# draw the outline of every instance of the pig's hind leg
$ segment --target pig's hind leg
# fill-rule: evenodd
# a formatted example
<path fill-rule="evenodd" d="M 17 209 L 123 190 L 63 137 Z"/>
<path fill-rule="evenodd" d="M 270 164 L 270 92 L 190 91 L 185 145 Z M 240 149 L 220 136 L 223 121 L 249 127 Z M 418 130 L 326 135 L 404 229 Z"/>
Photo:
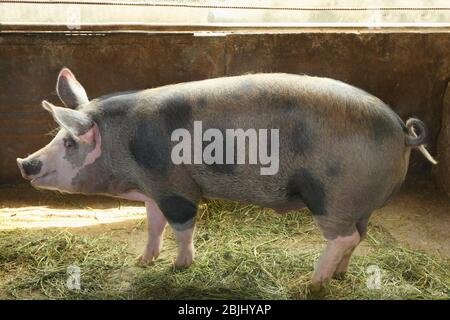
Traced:
<path fill-rule="evenodd" d="M 153 261 L 156 260 L 160 253 L 163 243 L 163 236 L 165 228 L 167 221 L 156 203 L 152 201 L 146 201 L 145 203 L 147 214 L 148 238 L 144 253 L 139 259 L 139 265 L 145 265 L 149 264 Z"/>
<path fill-rule="evenodd" d="M 311 291 L 318 291 L 326 282 L 330 280 L 341 265 L 341 263 L 348 265 L 348 261 L 354 249 L 359 243 L 361 239 L 360 234 L 357 229 L 355 224 L 349 226 L 344 228 L 336 228 L 335 221 L 331 221 L 325 217 L 315 217 L 318 224 L 328 242 L 324 252 L 316 265 L 311 282 L 310 287 Z M 340 232 L 336 232 L 336 230 L 340 230 Z"/>
<path fill-rule="evenodd" d="M 357 246 L 356 246 L 350 250 L 345 254 L 344 255 L 341 261 L 338 265 L 333 276 L 335 278 L 339 279 L 343 277 L 346 273 L 349 265 L 350 259 L 353 253 Z M 367 234 L 367 230 L 368 218 L 363 218 L 356 224 L 356 228 L 359 234 L 360 238 L 360 242 L 364 240 Z"/>

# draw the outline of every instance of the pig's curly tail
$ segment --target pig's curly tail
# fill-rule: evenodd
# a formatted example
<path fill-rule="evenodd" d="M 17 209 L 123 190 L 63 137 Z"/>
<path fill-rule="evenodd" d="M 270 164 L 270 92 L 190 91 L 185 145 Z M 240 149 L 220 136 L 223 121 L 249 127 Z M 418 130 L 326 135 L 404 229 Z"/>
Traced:
<path fill-rule="evenodd" d="M 411 118 L 406 121 L 406 127 L 408 134 L 406 137 L 405 142 L 407 146 L 417 147 L 421 152 L 431 163 L 436 165 L 437 161 L 432 157 L 424 145 L 427 137 L 427 131 L 425 125 L 421 120 L 415 118 Z M 415 131 L 418 130 L 418 133 Z"/>

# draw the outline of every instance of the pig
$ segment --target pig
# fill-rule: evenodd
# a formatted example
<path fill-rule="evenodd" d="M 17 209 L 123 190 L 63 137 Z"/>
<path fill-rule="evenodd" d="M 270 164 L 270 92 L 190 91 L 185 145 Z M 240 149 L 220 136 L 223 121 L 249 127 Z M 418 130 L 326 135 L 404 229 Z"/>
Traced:
<path fill-rule="evenodd" d="M 422 121 L 411 117 L 406 123 L 381 100 L 362 90 L 334 79 L 281 73 L 251 74 L 183 83 L 144 90 L 117 93 L 89 100 L 85 90 L 69 69 L 63 68 L 57 78 L 56 90 L 64 108 L 43 100 L 42 105 L 53 117 L 60 129 L 48 145 L 23 159 L 18 158 L 17 163 L 21 173 L 36 188 L 72 193 L 97 194 L 144 202 L 148 220 L 148 242 L 139 263 L 146 265 L 157 259 L 163 244 L 163 234 L 167 223 L 173 229 L 178 245 L 176 267 L 187 267 L 193 262 L 195 251 L 193 241 L 197 208 L 202 199 L 224 199 L 253 204 L 280 212 L 308 208 L 328 244 L 315 267 L 310 284 L 311 290 L 319 290 L 333 277 L 339 278 L 347 272 L 351 255 L 360 242 L 366 237 L 369 218 L 373 211 L 383 206 L 401 186 L 407 172 L 411 149 L 418 148 L 432 163 L 436 162 L 424 147 L 427 133 Z M 174 163 L 172 151 L 179 142 L 173 132 L 194 134 L 194 121 L 201 121 L 203 130 L 212 129 L 229 139 L 227 129 L 277 129 L 279 141 L 264 141 L 271 147 L 277 142 L 277 149 L 271 148 L 279 160 L 274 174 L 261 174 L 260 166 L 248 163 L 235 163 L 223 160 L 210 163 Z M 199 147 L 205 149 L 205 140 Z"/>

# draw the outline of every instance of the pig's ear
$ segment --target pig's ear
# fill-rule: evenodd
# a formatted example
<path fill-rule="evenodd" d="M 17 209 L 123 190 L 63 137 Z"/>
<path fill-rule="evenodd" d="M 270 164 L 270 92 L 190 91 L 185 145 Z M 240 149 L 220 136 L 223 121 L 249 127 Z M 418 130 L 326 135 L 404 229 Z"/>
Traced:
<path fill-rule="evenodd" d="M 42 102 L 42 106 L 51 113 L 56 122 L 62 127 L 69 131 L 73 136 L 77 137 L 81 136 L 90 130 L 94 124 L 93 120 L 89 116 L 82 112 L 66 108 L 60 107 L 55 106 L 45 100 Z"/>
<path fill-rule="evenodd" d="M 85 90 L 82 86 L 77 80 L 71 71 L 67 68 L 63 68 L 60 72 L 58 76 L 56 88 L 59 97 L 66 107 L 73 109 L 77 108 L 76 107 L 89 101 Z"/>

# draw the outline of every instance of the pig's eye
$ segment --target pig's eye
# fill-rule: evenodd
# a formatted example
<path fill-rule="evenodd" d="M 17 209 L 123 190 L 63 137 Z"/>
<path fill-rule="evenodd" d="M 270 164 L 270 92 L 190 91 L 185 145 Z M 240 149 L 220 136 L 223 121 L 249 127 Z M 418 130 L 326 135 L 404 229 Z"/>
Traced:
<path fill-rule="evenodd" d="M 74 141 L 70 139 L 64 139 L 64 147 L 67 148 L 73 148 L 75 145 L 75 141 Z"/>

